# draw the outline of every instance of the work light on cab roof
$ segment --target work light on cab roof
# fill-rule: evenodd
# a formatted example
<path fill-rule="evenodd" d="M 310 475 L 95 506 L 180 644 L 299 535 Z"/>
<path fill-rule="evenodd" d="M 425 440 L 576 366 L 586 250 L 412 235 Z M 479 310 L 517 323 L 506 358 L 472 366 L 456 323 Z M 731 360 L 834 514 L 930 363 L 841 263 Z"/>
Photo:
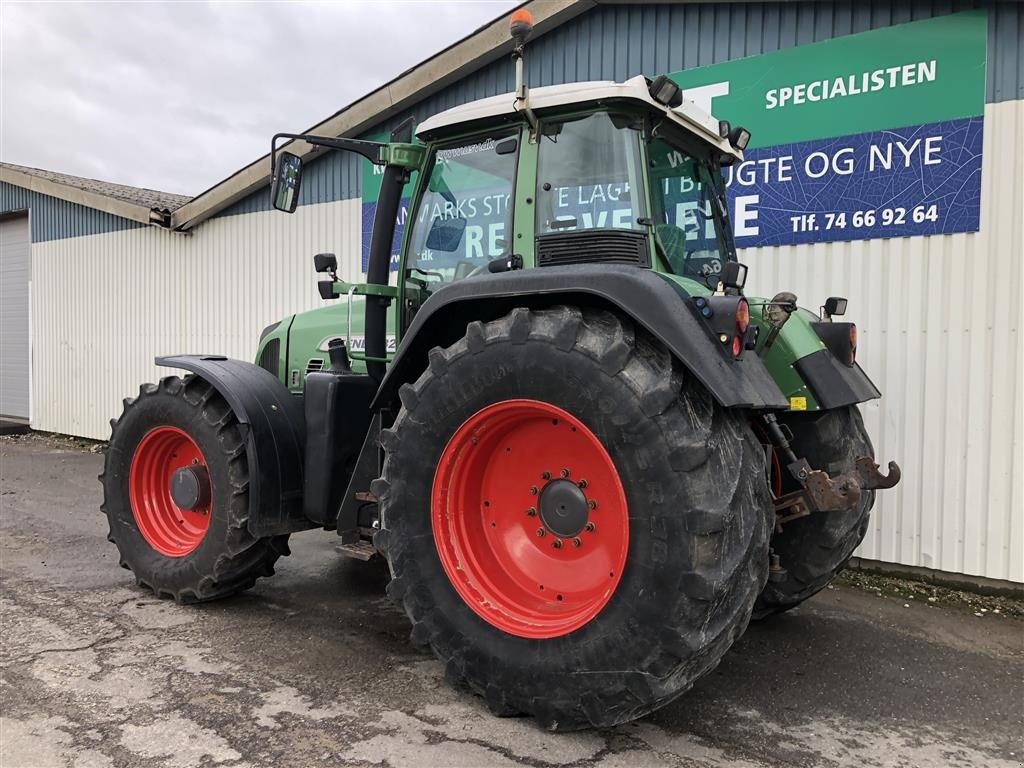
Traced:
<path fill-rule="evenodd" d="M 482 695 L 496 714 L 529 713 L 553 730 L 610 726 L 643 716 L 677 697 L 716 665 L 750 620 L 790 609 L 827 585 L 848 560 L 866 529 L 875 491 L 897 483 L 899 467 L 880 472 L 857 405 L 881 395 L 856 361 L 857 326 L 837 321 L 847 301 L 830 296 L 815 314 L 783 290 L 770 299 L 746 294 L 747 270 L 737 259 L 722 166 L 741 160 L 750 133 L 705 113 L 666 76 L 528 88 L 523 80 L 524 45 L 534 32 L 531 14 L 521 7 L 510 18 L 516 90 L 395 126 L 386 140 L 280 133 L 271 144 L 272 205 L 290 213 L 299 205 L 304 160 L 318 147 L 354 153 L 372 164 L 379 187 L 366 252 L 314 256 L 322 307 L 284 317 L 262 331 L 255 363 L 187 354 L 157 361 L 191 373 L 143 386 L 114 424 L 104 472 L 104 504 L 121 562 L 158 595 L 189 603 L 222 597 L 251 586 L 287 550 L 286 537 L 305 528 L 335 531 L 340 554 L 360 560 L 387 558 L 391 595 L 405 608 L 415 641 L 438 655 L 450 680 Z"/>

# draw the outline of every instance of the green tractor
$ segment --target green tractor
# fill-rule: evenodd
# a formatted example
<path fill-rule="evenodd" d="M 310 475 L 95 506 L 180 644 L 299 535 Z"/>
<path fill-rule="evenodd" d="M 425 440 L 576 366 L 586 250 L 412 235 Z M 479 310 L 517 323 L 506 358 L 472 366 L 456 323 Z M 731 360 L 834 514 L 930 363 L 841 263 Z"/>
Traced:
<path fill-rule="evenodd" d="M 894 486 L 900 470 L 879 471 L 857 405 L 881 395 L 856 362 L 856 326 L 833 320 L 845 312 L 845 299 L 829 298 L 819 314 L 801 309 L 789 292 L 767 299 L 743 296 L 746 268 L 737 262 L 720 167 L 739 161 L 750 134 L 697 110 L 666 77 L 526 89 L 521 79 L 528 18 L 513 19 L 517 92 L 473 102 L 395 130 L 387 143 L 280 133 L 272 143 L 274 207 L 291 213 L 297 206 L 303 160 L 276 147 L 281 137 L 360 154 L 382 170 L 365 283 L 341 282 L 333 254 L 315 256 L 321 295 L 338 303 L 286 318 L 264 330 L 255 364 L 216 356 L 163 356 L 157 363 L 189 372 L 144 385 L 113 424 L 102 480 L 111 539 L 139 584 L 184 604 L 221 598 L 248 588 L 288 551 L 288 534 L 314 528 L 337 532 L 340 552 L 360 559 L 385 556 L 392 575 L 388 590 L 412 621 L 412 640 L 444 662 L 448 679 L 478 692 L 496 714 L 530 714 L 551 730 L 613 725 L 647 714 L 676 697 L 714 667 L 751 620 L 789 609 L 820 590 L 842 569 L 865 532 L 875 489 Z M 411 208 L 397 255 L 397 284 L 389 281 L 403 189 L 412 178 Z"/>

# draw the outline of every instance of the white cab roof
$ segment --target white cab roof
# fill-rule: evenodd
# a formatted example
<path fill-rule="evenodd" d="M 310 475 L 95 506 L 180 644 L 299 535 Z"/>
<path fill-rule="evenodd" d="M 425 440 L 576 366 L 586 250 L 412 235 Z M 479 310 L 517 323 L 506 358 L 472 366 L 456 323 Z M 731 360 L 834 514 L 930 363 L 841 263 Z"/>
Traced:
<path fill-rule="evenodd" d="M 624 82 L 596 81 L 532 88 L 528 91 L 528 105 L 534 111 L 611 101 L 631 101 L 638 102 L 666 115 L 668 119 L 685 130 L 714 145 L 723 153 L 742 160 L 742 153 L 719 135 L 719 121 L 686 99 L 679 107 L 670 108 L 654 100 L 650 95 L 646 78 L 637 76 Z M 461 105 L 429 117 L 417 126 L 417 135 L 422 138 L 448 127 L 494 117 L 514 115 L 518 112 L 515 95 L 511 92 Z"/>

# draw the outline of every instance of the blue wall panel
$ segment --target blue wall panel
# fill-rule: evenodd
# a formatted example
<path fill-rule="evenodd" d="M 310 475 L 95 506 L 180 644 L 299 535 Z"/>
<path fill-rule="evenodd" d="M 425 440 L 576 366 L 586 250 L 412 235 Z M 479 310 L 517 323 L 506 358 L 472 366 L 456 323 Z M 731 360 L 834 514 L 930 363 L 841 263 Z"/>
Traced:
<path fill-rule="evenodd" d="M 145 226 L 138 222 L 23 188 L 6 182 L 0 182 L 0 214 L 23 210 L 30 210 L 31 242 L 37 242 L 117 231 Z"/>

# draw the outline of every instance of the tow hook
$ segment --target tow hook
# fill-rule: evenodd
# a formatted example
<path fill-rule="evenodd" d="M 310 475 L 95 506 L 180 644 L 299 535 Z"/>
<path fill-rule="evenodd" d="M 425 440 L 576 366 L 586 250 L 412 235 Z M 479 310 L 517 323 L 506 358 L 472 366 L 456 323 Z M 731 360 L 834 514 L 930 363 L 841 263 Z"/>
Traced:
<path fill-rule="evenodd" d="M 901 479 L 901 470 L 895 461 L 888 462 L 888 475 L 881 474 L 878 464 L 870 457 L 866 456 L 855 459 L 855 471 L 832 478 L 824 471 L 811 469 L 805 459 L 798 460 L 796 467 L 790 466 L 791 471 L 803 486 L 800 490 L 778 497 L 775 501 L 776 522 L 778 526 L 797 518 L 806 516 L 814 512 L 840 511 L 854 507 L 859 502 L 862 491 L 893 488 Z"/>
<path fill-rule="evenodd" d="M 856 470 L 859 476 L 861 489 L 888 489 L 893 487 L 901 480 L 901 471 L 896 461 L 889 461 L 888 466 L 888 475 L 883 475 L 879 470 L 879 465 L 870 457 L 865 456 L 856 459 Z"/>
<path fill-rule="evenodd" d="M 857 457 L 853 471 L 833 478 L 825 471 L 813 469 L 805 459 L 796 457 L 790 444 L 791 435 L 776 419 L 773 414 L 766 414 L 763 419 L 768 435 L 777 451 L 786 459 L 787 468 L 792 477 L 801 485 L 800 489 L 776 498 L 774 503 L 777 526 L 815 512 L 838 511 L 855 507 L 860 500 L 862 491 L 892 488 L 901 479 L 901 470 L 896 462 L 890 461 L 888 465 L 888 474 L 882 475 L 877 464 L 871 456 Z"/>

